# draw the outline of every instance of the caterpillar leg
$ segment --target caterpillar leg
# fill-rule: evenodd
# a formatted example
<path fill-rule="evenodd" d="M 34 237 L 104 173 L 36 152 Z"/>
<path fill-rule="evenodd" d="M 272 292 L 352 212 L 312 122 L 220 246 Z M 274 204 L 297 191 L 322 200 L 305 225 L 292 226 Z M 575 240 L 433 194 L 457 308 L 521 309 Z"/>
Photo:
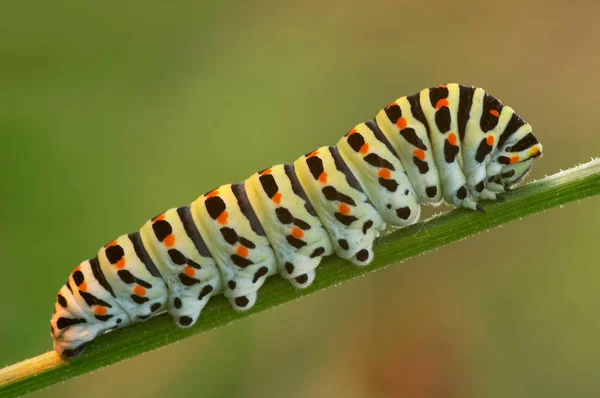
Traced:
<path fill-rule="evenodd" d="M 342 258 L 347 259 L 357 265 L 367 265 L 372 259 L 372 245 L 375 238 L 384 225 L 383 219 L 369 200 L 358 181 L 340 155 L 337 147 L 322 147 L 298 159 L 294 165 L 299 181 L 316 211 L 321 221 L 327 230 L 332 241 L 335 252 Z"/>
<path fill-rule="evenodd" d="M 198 319 L 202 310 L 210 298 L 222 289 L 219 269 L 207 248 L 205 242 L 193 220 L 190 206 L 175 209 L 171 209 L 147 222 L 141 229 L 140 233 L 152 257 L 160 266 L 160 270 L 169 289 L 168 306 L 168 311 L 179 327 L 191 327 Z"/>
<path fill-rule="evenodd" d="M 219 268 L 223 284 L 224 295 L 228 298 L 235 310 L 246 310 L 251 308 L 256 301 L 256 293 L 267 277 L 277 272 L 276 260 L 264 230 L 248 197 L 244 182 L 231 185 L 224 185 L 198 198 L 191 206 L 192 216 L 202 235 L 206 241 L 206 245 Z"/>
<path fill-rule="evenodd" d="M 253 175 L 245 183 L 249 199 L 265 232 L 270 243 L 274 250 L 280 275 L 297 288 L 307 288 L 315 278 L 315 269 L 319 264 L 323 256 L 329 255 L 333 252 L 332 243 L 316 212 L 299 182 L 293 165 L 277 165 Z"/>

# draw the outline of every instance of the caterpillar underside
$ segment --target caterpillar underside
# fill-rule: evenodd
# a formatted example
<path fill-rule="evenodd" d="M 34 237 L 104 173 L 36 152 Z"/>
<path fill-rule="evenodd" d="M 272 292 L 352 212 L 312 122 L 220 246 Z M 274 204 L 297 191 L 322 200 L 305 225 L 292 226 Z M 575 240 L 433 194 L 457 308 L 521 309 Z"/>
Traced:
<path fill-rule="evenodd" d="M 268 276 L 278 273 L 298 288 L 308 287 L 315 278 L 315 270 L 323 257 L 334 253 L 361 267 L 373 260 L 373 241 L 386 224 L 408 226 L 418 221 L 421 203 L 435 204 L 443 200 L 457 207 L 482 210 L 477 203 L 481 199 L 494 200 L 523 179 L 542 150 L 530 127 L 513 110 L 479 88 L 448 84 L 424 90 L 414 95 L 400 98 L 379 112 L 373 120 L 357 125 L 334 146 L 319 148 L 286 165 L 277 165 L 254 174 L 243 182 L 219 187 L 201 196 L 189 206 L 171 209 L 147 222 L 138 232 L 121 236 L 100 249 L 96 257 L 79 264 L 59 293 L 50 327 L 56 350 L 67 359 L 79 355 L 86 344 L 100 333 L 145 320 L 167 309 L 180 327 L 189 327 L 197 321 L 203 308 L 212 296 L 222 292 L 236 310 L 247 310 L 255 304 L 258 291 Z"/>

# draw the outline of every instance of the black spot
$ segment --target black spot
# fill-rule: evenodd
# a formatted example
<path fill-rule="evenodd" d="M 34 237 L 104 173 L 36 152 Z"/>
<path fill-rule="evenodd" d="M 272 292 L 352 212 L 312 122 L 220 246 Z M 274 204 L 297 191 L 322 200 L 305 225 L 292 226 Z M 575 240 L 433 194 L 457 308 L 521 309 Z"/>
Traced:
<path fill-rule="evenodd" d="M 404 207 L 396 209 L 396 213 L 399 218 L 406 220 L 410 217 L 411 213 L 411 211 L 409 207 Z"/>
<path fill-rule="evenodd" d="M 156 303 L 152 304 L 150 308 L 151 312 L 154 312 L 160 309 L 161 307 L 161 303 Z"/>
<path fill-rule="evenodd" d="M 369 252 L 367 249 L 363 249 L 358 252 L 355 254 L 356 259 L 362 262 L 366 262 L 369 258 Z"/>
<path fill-rule="evenodd" d="M 480 121 L 480 127 L 483 132 L 487 132 L 493 129 L 497 126 L 499 117 L 494 116 L 489 111 L 494 110 L 500 114 L 502 110 L 503 106 L 497 99 L 487 93 L 483 97 L 483 111 Z"/>
<path fill-rule="evenodd" d="M 205 286 L 204 286 L 200 293 L 198 297 L 199 300 L 201 300 L 213 291 L 214 289 L 212 285 L 207 285 Z"/>
<path fill-rule="evenodd" d="M 256 248 L 256 245 L 251 241 L 241 236 L 239 236 L 238 239 L 241 244 L 248 248 L 252 249 Z"/>
<path fill-rule="evenodd" d="M 274 196 L 278 191 L 278 187 L 274 177 L 272 174 L 264 174 L 259 177 L 259 180 L 263 188 L 263 189 L 269 198 L 273 198 Z"/>
<path fill-rule="evenodd" d="M 473 98 L 475 87 L 469 87 L 462 85 L 459 86 L 460 91 L 458 112 L 457 113 L 458 126 L 459 138 L 461 142 L 463 141 L 466 129 L 466 125 L 469 119 Z"/>
<path fill-rule="evenodd" d="M 433 198 L 436 197 L 437 193 L 437 187 L 435 186 L 430 186 L 425 189 L 426 193 L 429 198 Z"/>
<path fill-rule="evenodd" d="M 378 180 L 379 184 L 391 192 L 395 192 L 399 186 L 398 182 L 394 179 L 387 179 L 380 177 Z"/>
<path fill-rule="evenodd" d="M 241 268 L 245 268 L 248 266 L 254 264 L 251 260 L 244 258 L 236 254 L 232 254 L 231 257 L 232 262 L 236 265 Z"/>
<path fill-rule="evenodd" d="M 200 269 L 202 268 L 199 264 L 194 261 L 190 259 L 187 259 L 187 265 L 188 265 L 196 269 Z"/>
<path fill-rule="evenodd" d="M 179 321 L 180 325 L 185 326 L 190 326 L 193 321 L 193 319 L 191 317 L 187 316 L 183 316 L 179 318 Z"/>
<path fill-rule="evenodd" d="M 395 169 L 392 163 L 391 163 L 385 159 L 374 153 L 371 153 L 364 157 L 365 161 L 371 165 L 375 167 L 384 168 L 394 171 Z"/>
<path fill-rule="evenodd" d="M 296 218 L 295 217 L 293 222 L 294 224 L 295 225 L 303 230 L 308 230 L 311 228 L 310 224 L 307 223 L 300 219 Z"/>
<path fill-rule="evenodd" d="M 66 308 L 67 306 L 67 300 L 60 294 L 57 295 L 57 300 L 61 307 Z"/>
<path fill-rule="evenodd" d="M 492 150 L 492 146 L 488 145 L 487 140 L 487 138 L 484 138 L 480 143 L 476 152 L 476 154 L 475 158 L 477 162 L 482 163 L 485 159 L 485 158 Z"/>
<path fill-rule="evenodd" d="M 172 262 L 178 265 L 182 265 L 186 263 L 187 260 L 185 256 L 179 251 L 175 249 L 169 249 L 168 252 L 167 252 Z"/>
<path fill-rule="evenodd" d="M 146 297 L 141 297 L 137 295 L 134 294 L 130 296 L 133 301 L 138 304 L 142 304 L 150 300 Z"/>
<path fill-rule="evenodd" d="M 188 286 L 192 286 L 200 282 L 200 280 L 188 276 L 187 274 L 183 273 L 179 273 L 178 275 L 179 279 L 183 285 Z"/>
<path fill-rule="evenodd" d="M 135 282 L 137 280 L 136 279 L 128 270 L 122 269 L 124 270 L 119 270 L 117 273 L 121 280 L 127 284 L 131 284 Z"/>
<path fill-rule="evenodd" d="M 509 171 L 501 174 L 501 177 L 506 179 L 511 177 L 515 175 L 516 171 L 513 169 Z"/>
<path fill-rule="evenodd" d="M 225 241 L 231 245 L 234 245 L 238 240 L 238 236 L 235 230 L 231 228 L 227 227 L 224 227 L 220 229 L 221 234 L 225 240 Z"/>
<path fill-rule="evenodd" d="M 386 114 L 391 122 L 396 125 L 398 119 L 402 117 L 402 113 L 401 109 L 399 105 L 395 103 L 393 103 L 384 109 Z"/>
<path fill-rule="evenodd" d="M 485 186 L 484 182 L 483 180 L 479 182 L 475 187 L 476 191 L 478 192 L 482 192 L 484 190 Z"/>
<path fill-rule="evenodd" d="M 287 208 L 283 207 L 279 207 L 275 209 L 275 210 L 278 220 L 284 225 L 292 223 L 294 219 L 291 213 Z"/>
<path fill-rule="evenodd" d="M 254 274 L 253 281 L 251 282 L 255 283 L 262 277 L 266 275 L 268 272 L 268 268 L 264 266 L 263 266 Z"/>
<path fill-rule="evenodd" d="M 181 299 L 177 297 L 177 298 L 174 299 L 174 306 L 176 309 L 180 309 L 182 307 L 182 303 Z"/>
<path fill-rule="evenodd" d="M 409 194 L 409 190 L 407 190 L 409 189 L 405 190 L 404 194 L 407 195 Z"/>
<path fill-rule="evenodd" d="M 324 168 L 322 160 L 317 156 L 311 156 L 313 157 L 306 158 L 306 163 L 311 173 L 315 180 L 317 180 L 324 170 Z"/>
<path fill-rule="evenodd" d="M 456 160 L 455 159 L 459 152 L 459 147 L 450 143 L 448 139 L 445 140 L 444 149 L 445 159 L 447 163 L 452 163 Z"/>
<path fill-rule="evenodd" d="M 122 319 L 118 318 L 116 321 L 117 324 L 120 324 L 122 321 Z"/>
<path fill-rule="evenodd" d="M 352 224 L 353 222 L 358 220 L 355 216 L 349 215 L 344 215 L 338 212 L 337 212 L 333 214 L 337 220 L 344 225 L 348 226 Z"/>
<path fill-rule="evenodd" d="M 95 305 L 98 305 L 103 306 L 109 308 L 113 308 L 110 304 L 105 301 L 100 299 L 93 295 L 87 292 L 81 291 L 80 290 L 80 295 L 84 300 L 89 307 L 91 307 Z"/>
<path fill-rule="evenodd" d="M 235 281 L 234 280 L 230 280 L 228 283 L 228 287 L 232 290 L 234 290 L 235 289 L 237 285 Z"/>
<path fill-rule="evenodd" d="M 435 108 L 439 100 L 446 98 L 448 98 L 449 94 L 449 91 L 447 87 L 439 86 L 440 87 L 435 87 L 430 89 L 429 92 L 429 96 L 431 105 Z"/>
<path fill-rule="evenodd" d="M 242 308 L 247 306 L 249 304 L 249 300 L 247 297 L 243 296 L 235 298 L 235 302 L 237 306 L 242 307 Z"/>
<path fill-rule="evenodd" d="M 467 189 L 465 186 L 461 186 L 463 187 L 459 188 L 456 194 L 457 198 L 461 200 L 465 199 L 467 196 Z"/>
<path fill-rule="evenodd" d="M 113 316 L 112 314 L 109 314 L 105 315 L 94 315 L 94 317 L 98 320 L 105 322 L 112 318 Z"/>
<path fill-rule="evenodd" d="M 158 220 L 152 224 L 153 232 L 154 230 L 155 235 L 160 242 L 164 242 L 162 241 L 173 232 L 172 228 L 170 224 L 170 223 L 165 220 Z"/>
<path fill-rule="evenodd" d="M 294 265 L 291 263 L 286 261 L 285 268 L 289 274 L 292 274 L 294 270 Z"/>
<path fill-rule="evenodd" d="M 363 229 L 362 227 L 363 234 L 366 234 L 369 229 L 372 228 L 373 224 L 374 224 L 372 220 L 367 220 L 363 225 Z"/>
<path fill-rule="evenodd" d="M 292 246 L 298 249 L 299 249 L 307 245 L 307 243 L 300 239 L 296 238 L 292 235 L 287 235 L 286 238 L 287 242 Z"/>
<path fill-rule="evenodd" d="M 532 133 L 528 133 L 527 135 L 511 147 L 510 148 L 506 148 L 506 151 L 515 152 L 519 152 L 531 147 L 539 142 L 536 138 Z"/>
<path fill-rule="evenodd" d="M 438 128 L 442 134 L 446 133 L 450 130 L 451 116 L 449 107 L 443 107 L 437 111 L 435 115 L 435 121 Z"/>
<path fill-rule="evenodd" d="M 392 207 L 392 205 L 391 204 L 387 204 L 386 207 L 387 209 L 391 209 Z"/>
<path fill-rule="evenodd" d="M 413 128 L 408 128 L 408 127 L 404 129 L 400 131 L 400 133 L 405 140 L 412 145 L 418 148 L 423 150 L 427 150 L 427 146 L 424 143 L 421 138 L 419 138 L 416 132 Z"/>
<path fill-rule="evenodd" d="M 213 196 L 205 200 L 205 206 L 211 218 L 216 220 L 222 212 L 226 210 L 226 205 L 224 201 L 218 196 Z"/>
<path fill-rule="evenodd" d="M 421 174 L 425 174 L 429 171 L 429 167 L 426 161 L 423 161 L 418 158 L 415 156 L 413 156 L 413 160 L 414 164 L 418 167 L 419 171 Z"/>
<path fill-rule="evenodd" d="M 123 248 L 119 245 L 115 245 L 109 247 L 105 249 L 105 253 L 108 259 L 111 264 L 116 264 L 124 255 L 125 254 Z"/>
<path fill-rule="evenodd" d="M 498 162 L 501 164 L 507 165 L 510 164 L 510 159 L 508 157 L 504 156 L 499 156 L 498 158 Z"/>
<path fill-rule="evenodd" d="M 355 133 L 348 136 L 347 140 L 352 149 L 359 153 L 360 149 L 365 143 L 364 137 L 359 133 Z"/>
<path fill-rule="evenodd" d="M 318 247 L 320 248 L 316 248 L 310 256 L 311 258 L 315 258 L 323 255 L 325 251 L 326 250 L 322 247 Z"/>
<path fill-rule="evenodd" d="M 77 286 L 81 285 L 84 281 L 84 277 L 82 272 L 78 270 L 74 272 L 72 276 L 74 281 Z"/>
<path fill-rule="evenodd" d="M 348 240 L 343 239 L 339 239 L 338 242 L 339 247 L 343 249 L 343 250 L 347 250 L 349 249 L 349 245 L 347 241 Z"/>
<path fill-rule="evenodd" d="M 305 284 L 308 280 L 308 276 L 306 273 L 295 278 L 296 282 L 300 284 Z"/>
<path fill-rule="evenodd" d="M 57 321 L 56 325 L 57 325 L 58 329 L 61 330 L 70 326 L 83 323 L 87 323 L 88 322 L 84 319 L 80 318 L 77 319 L 60 317 Z"/>

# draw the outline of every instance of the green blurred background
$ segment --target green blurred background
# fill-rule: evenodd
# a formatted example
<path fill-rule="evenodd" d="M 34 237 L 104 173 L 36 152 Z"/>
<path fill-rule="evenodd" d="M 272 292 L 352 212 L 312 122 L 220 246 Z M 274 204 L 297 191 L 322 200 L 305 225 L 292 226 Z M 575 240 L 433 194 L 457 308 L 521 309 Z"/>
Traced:
<path fill-rule="evenodd" d="M 132 231 L 163 209 L 185 204 L 219 184 L 241 180 L 256 170 L 292 159 L 318 146 L 333 143 L 357 123 L 373 117 L 380 108 L 397 98 L 446 81 L 481 86 L 515 108 L 533 127 L 544 146 L 545 157 L 534 168 L 530 181 L 600 155 L 598 88 L 600 23 L 598 2 L 507 1 L 489 2 L 431 1 L 293 1 L 155 2 L 141 1 L 89 3 L 71 0 L 62 2 L 22 2 L 4 6 L 0 18 L 0 205 L 0 312 L 0 367 L 52 349 L 48 324 L 57 292 L 72 268 L 119 234 Z M 34 397 L 163 396 L 244 397 L 464 397 L 599 396 L 600 390 L 598 251 L 599 198 L 593 198 L 507 225 L 371 275 L 239 322 L 36 393 Z"/>

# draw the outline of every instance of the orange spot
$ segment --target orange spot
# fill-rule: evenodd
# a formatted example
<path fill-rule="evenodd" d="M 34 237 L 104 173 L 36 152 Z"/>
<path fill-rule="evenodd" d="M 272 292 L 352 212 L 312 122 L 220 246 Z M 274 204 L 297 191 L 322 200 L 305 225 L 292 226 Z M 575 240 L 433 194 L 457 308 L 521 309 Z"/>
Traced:
<path fill-rule="evenodd" d="M 74 270 L 75 271 L 80 271 L 81 270 L 81 266 L 77 266 Z"/>
<path fill-rule="evenodd" d="M 106 248 L 111 247 L 117 245 L 117 241 L 116 240 L 111 242 L 107 245 L 106 244 Z"/>
<path fill-rule="evenodd" d="M 369 149 L 369 145 L 366 143 L 362 145 L 360 149 L 360 153 L 363 154 L 363 155 L 368 153 Z"/>
<path fill-rule="evenodd" d="M 244 246 L 240 245 L 237 250 L 237 255 L 241 256 L 239 257 L 244 257 L 244 258 L 248 256 L 249 252 L 248 248 Z"/>
<path fill-rule="evenodd" d="M 402 117 L 398 119 L 396 123 L 397 127 L 401 130 L 407 127 L 407 122 L 405 118 Z"/>
<path fill-rule="evenodd" d="M 415 149 L 413 152 L 414 156 L 418 158 L 418 159 L 423 161 L 426 157 L 425 151 L 424 151 L 421 149 Z"/>
<path fill-rule="evenodd" d="M 448 86 L 445 84 L 441 84 L 443 85 L 439 85 L 435 88 L 445 88 Z"/>
<path fill-rule="evenodd" d="M 537 147 L 533 147 L 529 152 L 529 156 L 534 156 L 539 152 L 539 148 L 536 146 Z"/>
<path fill-rule="evenodd" d="M 165 237 L 163 242 L 166 247 L 172 247 L 175 245 L 176 239 L 175 235 L 171 234 Z"/>
<path fill-rule="evenodd" d="M 138 296 L 142 297 L 146 295 L 146 289 L 143 287 L 139 285 L 137 285 L 134 289 L 134 293 Z"/>
<path fill-rule="evenodd" d="M 222 225 L 226 225 L 228 222 L 228 212 L 226 211 L 224 211 L 218 216 L 217 221 Z"/>
<path fill-rule="evenodd" d="M 165 220 L 166 216 L 167 215 L 163 214 L 159 216 L 157 216 L 154 220 L 154 222 L 161 220 Z"/>
<path fill-rule="evenodd" d="M 106 307 L 102 306 L 97 306 L 94 311 L 96 315 L 106 315 L 108 311 Z"/>
<path fill-rule="evenodd" d="M 342 215 L 346 215 L 350 213 L 350 207 L 344 203 L 341 203 L 339 206 L 339 211 Z"/>
<path fill-rule="evenodd" d="M 277 204 L 280 204 L 282 196 L 282 194 L 278 192 L 273 196 L 272 201 Z"/>
<path fill-rule="evenodd" d="M 510 157 L 510 164 L 512 164 L 516 163 L 520 161 L 520 159 L 519 155 L 514 155 Z"/>
<path fill-rule="evenodd" d="M 115 265 L 116 268 L 119 269 L 123 269 L 125 267 L 126 263 L 125 257 L 122 257 Z"/>
<path fill-rule="evenodd" d="M 295 238 L 299 239 L 303 237 L 304 236 L 304 232 L 299 228 L 298 227 L 294 227 L 292 230 L 292 234 Z"/>
<path fill-rule="evenodd" d="M 492 109 L 488 112 L 492 115 L 496 117 L 500 116 L 499 115 L 499 112 L 497 110 L 493 109 Z"/>
<path fill-rule="evenodd" d="M 272 171 L 270 167 L 269 169 L 264 170 L 261 174 L 260 172 L 260 175 L 264 175 L 271 174 Z"/>
<path fill-rule="evenodd" d="M 318 151 L 314 151 L 310 153 L 307 157 L 308 158 L 318 155 Z"/>
<path fill-rule="evenodd" d="M 491 135 L 490 135 L 486 138 L 486 142 L 488 146 L 492 146 L 494 144 L 495 140 L 493 136 Z"/>
<path fill-rule="evenodd" d="M 388 109 L 393 106 L 397 105 L 396 102 L 394 102 L 392 103 L 385 108 Z"/>
<path fill-rule="evenodd" d="M 184 273 L 189 277 L 194 277 L 196 272 L 194 268 L 190 266 L 186 266 L 185 270 L 184 268 Z"/>
<path fill-rule="evenodd" d="M 215 196 L 219 194 L 219 191 L 215 189 L 215 190 L 212 191 L 205 195 L 205 196 L 207 199 Z"/>
<path fill-rule="evenodd" d="M 349 136 L 357 132 L 357 131 L 354 127 L 347 135 Z"/>
<path fill-rule="evenodd" d="M 379 176 L 385 179 L 390 179 L 391 177 L 391 173 L 389 169 L 383 168 L 384 169 L 380 169 L 378 173 Z"/>
<path fill-rule="evenodd" d="M 436 104 L 436 109 L 440 109 L 443 107 L 448 107 L 449 105 L 448 99 L 444 98 L 441 98 Z"/>
<path fill-rule="evenodd" d="M 328 176 L 326 172 L 322 172 L 320 176 L 319 175 L 319 180 L 321 183 L 325 183 L 327 182 L 327 178 Z"/>
<path fill-rule="evenodd" d="M 84 281 L 84 282 L 79 285 L 79 290 L 84 291 L 84 292 L 87 291 L 87 282 Z"/>
<path fill-rule="evenodd" d="M 450 144 L 455 145 L 457 144 L 457 137 L 455 133 L 450 133 L 448 137 L 448 140 Z"/>

